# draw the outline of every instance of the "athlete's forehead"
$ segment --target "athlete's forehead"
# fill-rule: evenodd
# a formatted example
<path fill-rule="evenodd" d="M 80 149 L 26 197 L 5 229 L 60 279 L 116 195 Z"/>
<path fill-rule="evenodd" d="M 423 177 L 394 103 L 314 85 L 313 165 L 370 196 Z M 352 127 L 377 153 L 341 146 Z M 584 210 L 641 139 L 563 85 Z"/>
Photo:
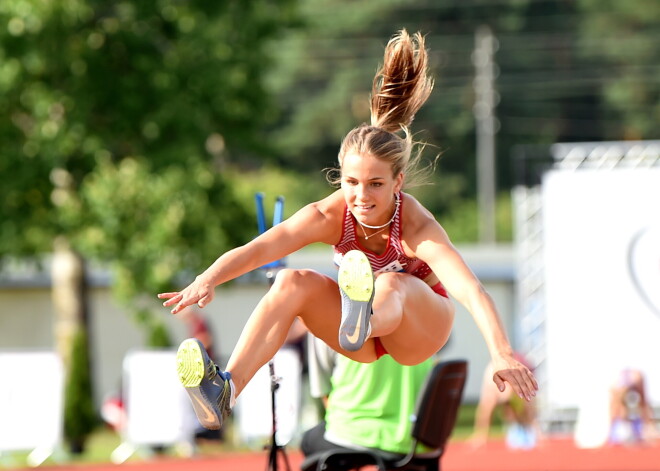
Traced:
<path fill-rule="evenodd" d="M 392 170 L 390 164 L 370 155 L 362 155 L 354 153 L 349 153 L 344 157 L 341 169 L 343 179 L 351 178 L 370 181 L 377 180 L 384 180 L 392 178 Z"/>

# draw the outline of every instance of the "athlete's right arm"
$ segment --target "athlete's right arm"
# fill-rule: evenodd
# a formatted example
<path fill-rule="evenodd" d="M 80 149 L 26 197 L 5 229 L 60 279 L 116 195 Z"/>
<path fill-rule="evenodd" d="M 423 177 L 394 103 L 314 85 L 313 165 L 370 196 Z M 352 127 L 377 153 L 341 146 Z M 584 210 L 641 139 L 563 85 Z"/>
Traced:
<path fill-rule="evenodd" d="M 197 303 L 202 308 L 213 300 L 215 287 L 269 263 L 282 258 L 312 243 L 321 242 L 331 244 L 337 241 L 341 234 L 341 212 L 343 208 L 343 198 L 336 192 L 323 200 L 305 206 L 289 218 L 271 228 L 245 245 L 235 248 L 223 254 L 188 286 L 179 292 L 159 293 L 158 298 L 167 300 L 162 304 L 167 307 L 175 305 L 171 312 L 175 315 L 187 306 Z"/>

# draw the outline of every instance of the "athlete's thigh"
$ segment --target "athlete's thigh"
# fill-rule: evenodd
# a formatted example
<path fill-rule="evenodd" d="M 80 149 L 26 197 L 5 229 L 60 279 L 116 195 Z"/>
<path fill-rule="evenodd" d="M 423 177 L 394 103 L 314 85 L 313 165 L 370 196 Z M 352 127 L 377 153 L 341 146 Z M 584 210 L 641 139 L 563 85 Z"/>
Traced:
<path fill-rule="evenodd" d="M 392 333 L 381 338 L 384 348 L 399 362 L 405 364 L 416 364 L 428 358 L 437 352 L 447 342 L 453 323 L 455 310 L 452 301 L 436 293 L 423 281 L 410 275 L 402 274 L 398 279 L 398 288 L 401 292 L 403 307 L 401 322 L 397 329 Z"/>
<path fill-rule="evenodd" d="M 354 360 L 362 362 L 371 362 L 376 359 L 374 343 L 372 339 L 367 340 L 360 350 L 353 352 L 344 351 L 339 344 L 339 331 L 341 319 L 341 295 L 336 281 L 324 275 L 317 274 L 312 283 L 307 284 L 305 288 L 314 291 L 306 296 L 307 301 L 300 311 L 299 316 L 311 334 L 321 339 L 335 351 Z"/>

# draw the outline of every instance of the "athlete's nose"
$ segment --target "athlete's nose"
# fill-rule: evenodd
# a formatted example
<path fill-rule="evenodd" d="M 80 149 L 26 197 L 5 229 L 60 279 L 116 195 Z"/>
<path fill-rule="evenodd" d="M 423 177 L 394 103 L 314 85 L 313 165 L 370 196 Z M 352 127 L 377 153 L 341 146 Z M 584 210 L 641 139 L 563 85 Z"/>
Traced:
<path fill-rule="evenodd" d="M 358 185 L 356 189 L 356 201 L 360 204 L 365 204 L 367 203 L 369 199 L 367 190 L 365 186 L 363 185 Z"/>

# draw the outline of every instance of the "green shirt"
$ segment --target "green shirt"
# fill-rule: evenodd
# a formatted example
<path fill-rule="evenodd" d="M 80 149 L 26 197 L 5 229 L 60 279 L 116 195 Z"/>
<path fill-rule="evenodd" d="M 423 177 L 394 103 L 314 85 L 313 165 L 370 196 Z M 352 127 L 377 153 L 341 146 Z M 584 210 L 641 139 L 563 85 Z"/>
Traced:
<path fill-rule="evenodd" d="M 405 453 L 410 451 L 412 420 L 418 394 L 434 363 L 431 358 L 416 366 L 403 366 L 387 355 L 372 363 L 361 363 L 353 361 L 341 355 L 337 355 L 331 380 L 332 386 L 329 396 L 326 414 L 326 439 L 337 442 L 342 445 L 352 444 L 361 447 L 375 448 L 398 453 Z"/>

